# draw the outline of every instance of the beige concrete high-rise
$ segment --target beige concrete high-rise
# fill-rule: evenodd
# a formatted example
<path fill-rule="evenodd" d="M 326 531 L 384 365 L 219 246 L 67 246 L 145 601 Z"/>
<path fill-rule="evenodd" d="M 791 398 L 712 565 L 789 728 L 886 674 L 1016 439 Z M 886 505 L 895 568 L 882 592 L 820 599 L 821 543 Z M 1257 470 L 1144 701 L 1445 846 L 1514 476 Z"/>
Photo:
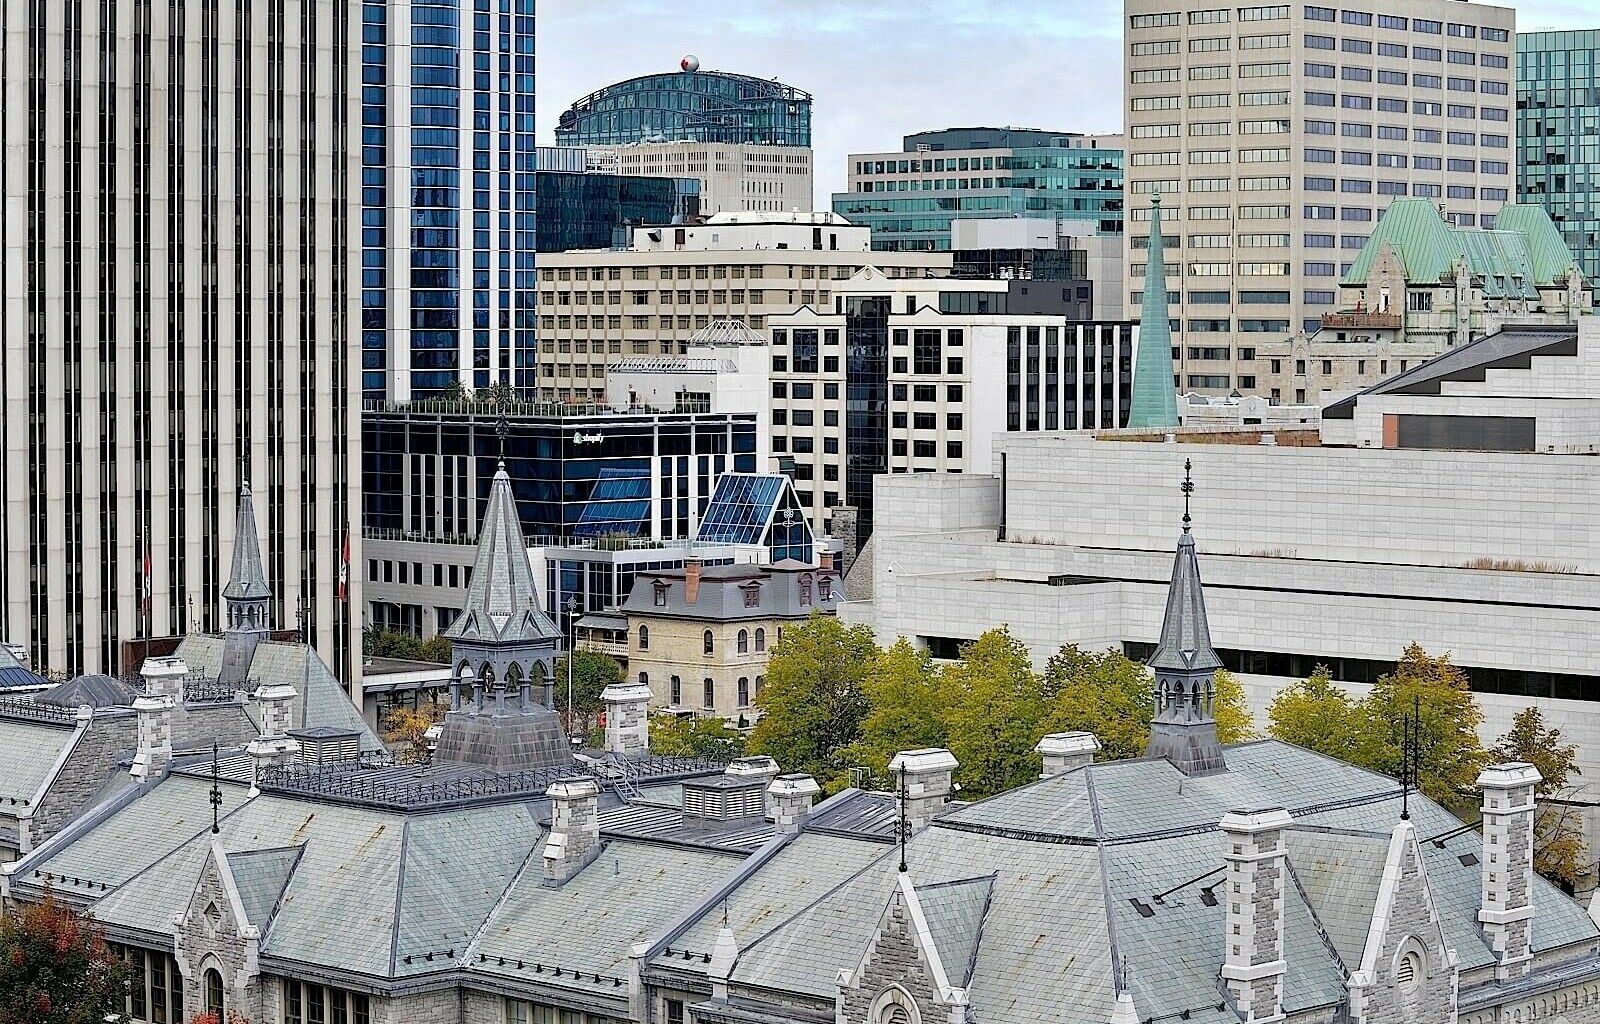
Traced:
<path fill-rule="evenodd" d="M 0 0 L 4 10 L 0 176 L 4 181 L 3 388 L 0 392 L 0 612 L 0 637 L 26 646 L 36 670 L 121 672 L 129 640 L 220 628 L 241 483 L 253 488 L 275 628 L 294 629 L 304 599 L 319 650 L 345 679 L 359 669 L 355 591 L 339 601 L 345 539 L 359 563 L 359 457 L 355 135 L 359 81 L 359 5 L 353 0 L 286 0 L 246 5 L 137 0 Z"/>
<path fill-rule="evenodd" d="M 1296 3 L 1223 6 L 1207 0 L 1126 0 L 1124 11 L 1128 308 L 1137 308 L 1142 297 L 1152 195 L 1160 192 L 1179 390 L 1214 394 L 1265 391 L 1256 347 L 1320 327 L 1320 315 L 1334 307 L 1340 280 L 1390 201 L 1399 196 L 1431 198 L 1459 226 L 1487 227 L 1513 191 L 1515 11 L 1457 0 L 1411 0 L 1403 4 L 1348 0 L 1330 6 Z"/>

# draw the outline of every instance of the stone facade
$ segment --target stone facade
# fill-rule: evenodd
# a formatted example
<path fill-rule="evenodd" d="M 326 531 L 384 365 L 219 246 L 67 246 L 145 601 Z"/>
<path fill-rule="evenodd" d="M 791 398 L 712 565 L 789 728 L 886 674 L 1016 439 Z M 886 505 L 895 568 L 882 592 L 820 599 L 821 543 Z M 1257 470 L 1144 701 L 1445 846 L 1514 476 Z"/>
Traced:
<path fill-rule="evenodd" d="M 1479 919 L 1498 957 L 1497 978 L 1503 981 L 1524 977 L 1530 969 L 1532 957 L 1533 822 L 1535 811 L 1535 785 L 1542 779 L 1537 769 L 1527 764 L 1505 764 L 1486 769 L 1477 780 L 1484 793 L 1482 805 L 1484 846 L 1481 861 L 1481 897 Z"/>
<path fill-rule="evenodd" d="M 918 940 L 904 895 L 898 891 L 891 899 L 875 936 L 854 976 L 841 986 L 839 1024 L 874 1024 L 895 1019 L 888 1008 L 898 1006 L 914 1011 L 907 1014 L 909 1019 L 941 1023 L 952 1019 L 949 1006 L 942 1003 L 928 959 Z"/>
<path fill-rule="evenodd" d="M 771 618 L 725 622 L 651 616 L 630 618 L 628 664 L 635 681 L 650 688 L 656 706 L 675 706 L 694 710 L 697 715 L 718 716 L 753 725 L 757 712 L 752 703 L 764 684 L 771 651 L 775 648 L 784 620 Z M 706 703 L 705 680 L 711 680 L 712 702 Z M 705 652 L 705 632 L 712 634 L 711 653 Z M 744 649 L 740 650 L 740 634 L 744 634 Z M 641 628 L 646 631 L 641 645 Z"/>
<path fill-rule="evenodd" d="M 1386 892 L 1380 891 L 1360 969 L 1352 973 L 1348 982 L 1350 997 L 1350 1018 L 1353 1024 L 1455 1024 L 1459 976 L 1455 953 L 1447 946 L 1423 866 L 1413 827 L 1404 822 L 1394 830 L 1385 875 Z"/>
<path fill-rule="evenodd" d="M 547 884 L 558 885 L 573 877 L 598 854 L 600 847 L 597 811 L 599 787 L 593 780 L 584 778 L 555 783 L 548 791 L 552 801 L 552 823 L 542 854 Z"/>
<path fill-rule="evenodd" d="M 625 756 L 645 754 L 648 750 L 648 711 L 652 694 L 647 686 L 623 683 L 610 685 L 603 691 L 601 697 L 606 709 L 605 734 L 605 747 L 608 752 Z"/>
<path fill-rule="evenodd" d="M 1264 1022 L 1282 1019 L 1282 985 L 1286 968 L 1283 945 L 1283 922 L 1285 891 L 1285 849 L 1282 831 L 1293 822 L 1283 807 L 1260 810 L 1231 812 L 1219 823 L 1224 842 L 1226 911 L 1222 975 L 1230 998 L 1247 1022 Z"/>
<path fill-rule="evenodd" d="M 38 845 L 55 834 L 91 802 L 107 781 L 108 766 L 113 765 L 116 757 L 133 747 L 135 739 L 135 717 L 124 712 L 102 713 L 89 720 L 40 802 L 33 810 L 28 836 L 32 845 Z"/>
<path fill-rule="evenodd" d="M 262 1020 L 266 986 L 260 977 L 257 956 L 260 938 L 253 927 L 238 918 L 221 876 L 216 849 L 205 863 L 186 910 L 176 923 L 174 957 L 182 976 L 185 1012 L 200 1013 L 207 1009 L 205 986 L 207 971 L 215 970 L 221 976 L 226 1010 L 235 1011 L 252 1020 Z"/>

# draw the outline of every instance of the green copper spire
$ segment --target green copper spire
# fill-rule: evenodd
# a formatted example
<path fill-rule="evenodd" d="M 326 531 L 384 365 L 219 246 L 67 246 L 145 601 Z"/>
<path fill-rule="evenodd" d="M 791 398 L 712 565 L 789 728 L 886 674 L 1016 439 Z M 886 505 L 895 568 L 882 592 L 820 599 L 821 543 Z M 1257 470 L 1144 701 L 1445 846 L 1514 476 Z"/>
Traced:
<path fill-rule="evenodd" d="M 1131 405 L 1127 422 L 1127 427 L 1148 428 L 1178 427 L 1179 422 L 1176 403 L 1170 322 L 1160 211 L 1160 197 L 1158 193 L 1153 197 L 1139 337 L 1134 370 Z"/>

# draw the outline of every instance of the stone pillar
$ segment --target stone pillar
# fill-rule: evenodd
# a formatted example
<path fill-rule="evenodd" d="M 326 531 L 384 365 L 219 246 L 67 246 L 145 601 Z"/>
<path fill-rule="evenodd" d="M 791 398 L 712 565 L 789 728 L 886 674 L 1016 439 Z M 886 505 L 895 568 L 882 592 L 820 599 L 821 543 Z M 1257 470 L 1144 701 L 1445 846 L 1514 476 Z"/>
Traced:
<path fill-rule="evenodd" d="M 1530 896 L 1533 883 L 1533 834 L 1536 786 L 1543 778 L 1535 766 L 1526 763 L 1514 762 L 1491 766 L 1483 771 L 1476 782 L 1483 793 L 1482 811 L 1481 902 L 1478 917 L 1497 957 L 1497 978 L 1502 981 L 1525 977 L 1531 966 L 1531 933 L 1534 911 Z"/>
<path fill-rule="evenodd" d="M 1042 755 L 1043 763 L 1041 778 L 1046 778 L 1091 765 L 1101 747 L 1098 739 L 1090 732 L 1066 732 L 1045 735 L 1034 749 Z"/>
<path fill-rule="evenodd" d="M 256 698 L 259 708 L 261 737 L 286 736 L 293 725 L 293 703 L 299 695 L 292 685 L 285 683 L 271 683 L 259 687 L 256 692 Z"/>
<path fill-rule="evenodd" d="M 725 1000 L 728 996 L 728 982 L 738 958 L 738 950 L 736 940 L 730 926 L 725 922 L 720 930 L 711 954 L 707 974 L 712 986 L 712 998 Z"/>
<path fill-rule="evenodd" d="M 949 750 L 941 748 L 928 748 L 897 753 L 888 766 L 895 783 L 895 794 L 900 793 L 902 775 L 906 794 L 906 819 L 914 830 L 923 828 L 944 810 L 953 791 L 953 772 L 960 764 Z"/>
<path fill-rule="evenodd" d="M 648 752 L 649 740 L 648 708 L 653 693 L 647 684 L 623 682 L 607 686 L 600 696 L 606 707 L 605 748 L 608 752 L 622 756 L 642 755 Z"/>
<path fill-rule="evenodd" d="M 1283 927 L 1286 879 L 1283 831 L 1293 823 L 1289 814 L 1281 806 L 1261 809 L 1231 811 L 1222 818 L 1219 826 L 1224 837 L 1225 881 L 1222 894 L 1226 902 L 1222 976 L 1232 1002 L 1247 1024 L 1282 1020 L 1283 977 L 1286 969 L 1283 944 Z"/>
<path fill-rule="evenodd" d="M 130 774 L 141 782 L 161 775 L 172 756 L 172 715 L 175 701 L 167 693 L 147 694 L 134 699 L 133 708 L 137 715 L 136 730 L 136 751 Z"/>
<path fill-rule="evenodd" d="M 771 819 L 779 830 L 785 832 L 797 832 L 809 815 L 813 799 L 822 789 L 811 775 L 800 773 L 789 773 L 776 776 L 767 787 L 765 801 L 767 817 Z"/>
<path fill-rule="evenodd" d="M 141 666 L 140 673 L 144 683 L 146 693 L 150 695 L 159 695 L 164 694 L 173 698 L 174 702 L 181 705 L 183 698 L 183 682 L 190 674 L 190 668 L 183 659 L 175 657 L 152 657 L 145 660 Z"/>
<path fill-rule="evenodd" d="M 547 794 L 552 799 L 552 825 L 542 853 L 546 886 L 558 886 L 575 875 L 599 853 L 599 828 L 597 815 L 599 786 L 592 778 L 575 778 L 556 782 L 549 787 Z"/>

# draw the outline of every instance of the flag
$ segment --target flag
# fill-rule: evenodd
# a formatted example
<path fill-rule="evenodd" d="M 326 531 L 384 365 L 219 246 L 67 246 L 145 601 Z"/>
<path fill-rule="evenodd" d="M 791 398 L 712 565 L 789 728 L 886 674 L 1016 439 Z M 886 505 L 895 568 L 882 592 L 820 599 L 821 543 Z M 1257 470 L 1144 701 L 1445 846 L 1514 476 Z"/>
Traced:
<path fill-rule="evenodd" d="M 348 602 L 348 582 L 350 555 L 349 533 L 347 528 L 344 535 L 341 558 L 338 574 L 338 600 L 342 602 Z"/>
<path fill-rule="evenodd" d="M 140 591 L 140 605 L 141 613 L 146 615 L 150 613 L 153 594 L 152 579 L 152 571 L 150 554 L 148 548 L 143 557 Z"/>

